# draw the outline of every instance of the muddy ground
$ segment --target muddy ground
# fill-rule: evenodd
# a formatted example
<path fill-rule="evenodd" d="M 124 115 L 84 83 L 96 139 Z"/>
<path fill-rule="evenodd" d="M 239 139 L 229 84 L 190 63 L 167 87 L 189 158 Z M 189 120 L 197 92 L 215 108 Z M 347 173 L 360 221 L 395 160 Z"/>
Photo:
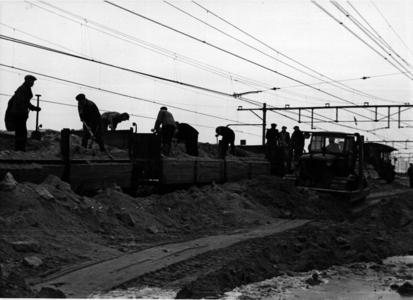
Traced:
<path fill-rule="evenodd" d="M 155 194 L 145 197 L 133 197 L 124 193 L 116 186 L 97 192 L 89 197 L 78 195 L 71 190 L 70 185 L 51 175 L 41 184 L 14 182 L 11 175 L 0 184 L 0 297 L 50 297 L 57 298 L 63 296 L 57 285 L 41 291 L 34 288 L 36 284 L 68 268 L 108 260 L 158 245 L 223 234 L 230 234 L 238 229 L 250 230 L 274 223 L 276 219 L 311 219 L 312 221 L 298 228 L 267 236 L 239 242 L 226 248 L 209 251 L 138 277 L 121 284 L 117 288 L 147 286 L 174 289 L 178 298 L 216 298 L 241 285 L 265 280 L 274 277 L 293 276 L 295 272 L 304 272 L 360 262 L 379 263 L 384 257 L 413 254 L 413 194 L 407 186 L 407 178 L 400 174 L 392 185 L 386 185 L 380 182 L 372 182 L 373 193 L 383 192 L 375 200 L 375 204 L 355 213 L 348 207 L 330 196 L 319 195 L 314 192 L 299 189 L 277 177 L 262 177 L 237 183 L 213 184 L 192 187 L 186 190 L 179 190 L 163 195 Z M 55 151 L 58 138 L 47 146 L 48 151 Z M 216 150 L 212 145 L 204 145 L 207 155 Z M 33 151 L 42 152 L 42 145 L 37 145 Z M 398 196 L 388 196 L 391 191 L 398 191 Z M 405 277 L 405 281 L 410 283 L 412 278 Z M 80 151 L 75 144 L 73 152 Z M 243 153 L 243 157 L 253 154 Z"/>

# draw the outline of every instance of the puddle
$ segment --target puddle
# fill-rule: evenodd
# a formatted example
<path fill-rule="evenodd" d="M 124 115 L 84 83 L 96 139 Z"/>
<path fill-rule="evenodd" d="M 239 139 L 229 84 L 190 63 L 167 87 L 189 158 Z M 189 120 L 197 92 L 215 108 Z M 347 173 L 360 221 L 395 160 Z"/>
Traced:
<path fill-rule="evenodd" d="M 244 298 L 273 300 L 277 299 L 290 300 L 294 299 L 325 300 L 329 299 L 352 300 L 356 299 L 361 300 L 385 299 L 394 300 L 400 300 L 413 299 L 413 294 L 403 296 L 397 293 L 397 288 L 407 282 L 413 283 L 413 256 L 388 257 L 382 264 L 368 263 L 357 263 L 344 266 L 334 266 L 324 271 L 319 271 L 315 270 L 303 273 L 296 273 L 273 278 L 265 281 L 244 286 L 237 288 L 230 292 L 226 293 L 222 300 L 235 300 Z M 309 284 L 309 279 L 316 273 L 321 280 L 319 284 L 313 285 Z"/>
<path fill-rule="evenodd" d="M 355 299 L 364 300 L 382 299 L 397 300 L 413 299 L 413 294 L 409 297 L 402 296 L 396 292 L 397 287 L 406 282 L 413 282 L 413 256 L 397 256 L 383 260 L 383 264 L 367 263 L 357 263 L 344 266 L 334 266 L 324 271 L 313 270 L 309 272 L 295 273 L 272 278 L 264 281 L 239 287 L 225 294 L 222 300 L 235 300 L 243 298 L 266 300 L 284 299 L 289 300 L 294 299 L 325 300 L 330 299 L 351 300 Z M 159 288 L 142 287 L 138 288 L 130 288 L 126 290 L 114 290 L 106 293 L 96 292 L 87 297 L 100 299 L 111 298 L 135 299 L 139 298 L 150 299 L 172 299 L 176 296 L 177 290 L 164 290 Z M 315 286 L 310 284 L 314 274 L 318 275 L 319 281 Z"/>

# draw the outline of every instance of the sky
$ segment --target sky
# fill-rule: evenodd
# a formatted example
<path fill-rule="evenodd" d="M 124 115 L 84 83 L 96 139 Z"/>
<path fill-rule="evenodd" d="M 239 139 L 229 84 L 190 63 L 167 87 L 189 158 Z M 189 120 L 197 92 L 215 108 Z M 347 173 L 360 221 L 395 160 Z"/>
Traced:
<path fill-rule="evenodd" d="M 413 2 L 408 0 L 364 1 L 257 0 L 133 1 L 116 0 L 104 1 L 59 1 L 55 0 L 35 1 L 0 1 L 0 112 L 4 115 L 8 100 L 23 82 L 25 75 L 31 74 L 37 77 L 32 94 L 41 94 L 39 121 L 43 129 L 81 128 L 75 97 L 80 93 L 96 103 L 101 113 L 108 111 L 129 112 L 131 119 L 118 125 L 118 129 L 129 129 L 135 122 L 139 133 L 150 133 L 161 106 L 167 106 L 176 121 L 189 124 L 199 130 L 199 142 L 216 143 L 215 127 L 229 125 L 236 132 L 236 144 L 243 140 L 249 145 L 262 144 L 262 110 L 247 110 L 262 108 L 264 102 L 268 108 L 333 106 L 396 105 L 412 104 L 413 84 Z M 340 109 L 337 124 L 335 110 L 314 110 L 314 122 L 311 128 L 310 110 L 275 110 L 266 112 L 267 129 L 273 122 L 291 132 L 296 124 L 304 131 L 331 131 L 358 132 L 371 141 L 400 141 L 413 140 L 413 109 L 402 108 L 400 127 L 397 108 L 391 108 L 390 129 L 387 122 L 388 108 L 377 108 L 377 120 L 374 108 Z M 413 143 L 397 142 L 388 144 L 399 149 L 399 153 L 412 153 Z M 29 130 L 35 129 L 36 113 L 31 111 L 27 125 Z M 5 130 L 4 122 L 0 122 L 0 130 Z M 258 92 L 233 97 L 251 91 Z M 36 105 L 36 96 L 31 102 Z"/>

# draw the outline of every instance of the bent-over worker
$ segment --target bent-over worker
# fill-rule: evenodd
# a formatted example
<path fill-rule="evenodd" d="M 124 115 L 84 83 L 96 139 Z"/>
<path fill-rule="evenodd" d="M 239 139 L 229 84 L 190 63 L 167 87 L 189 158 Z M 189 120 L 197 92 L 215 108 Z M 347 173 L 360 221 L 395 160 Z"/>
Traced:
<path fill-rule="evenodd" d="M 123 114 L 116 112 L 106 112 L 101 115 L 103 124 L 103 131 L 107 131 L 109 126 L 109 130 L 115 131 L 117 127 L 118 124 L 124 121 L 129 120 L 130 117 L 128 113 L 121 113 Z"/>
<path fill-rule="evenodd" d="M 78 102 L 78 110 L 80 119 L 83 123 L 83 127 L 84 133 L 82 139 L 82 147 L 88 148 L 87 144 L 89 139 L 93 138 L 92 137 L 89 131 L 93 134 L 96 142 L 99 146 L 101 151 L 106 152 L 103 140 L 103 132 L 102 119 L 98 108 L 94 102 L 90 100 L 88 100 L 84 94 L 80 94 L 75 97 Z"/>
<path fill-rule="evenodd" d="M 198 147 L 198 136 L 199 134 L 197 130 L 188 124 L 184 123 L 175 122 L 177 130 L 175 134 L 175 138 L 177 139 L 177 143 L 180 143 L 182 139 L 183 140 L 185 141 L 186 148 L 186 152 L 188 155 L 195 156 L 199 156 Z"/>
<path fill-rule="evenodd" d="M 235 138 L 235 134 L 233 130 L 228 127 L 220 126 L 216 128 L 216 135 L 214 136 L 218 137 L 219 135 L 223 136 L 221 141 L 222 147 L 220 153 L 220 157 L 225 158 L 229 143 L 231 146 L 231 154 L 233 154 L 234 156 L 235 150 L 235 144 L 234 146 Z"/>

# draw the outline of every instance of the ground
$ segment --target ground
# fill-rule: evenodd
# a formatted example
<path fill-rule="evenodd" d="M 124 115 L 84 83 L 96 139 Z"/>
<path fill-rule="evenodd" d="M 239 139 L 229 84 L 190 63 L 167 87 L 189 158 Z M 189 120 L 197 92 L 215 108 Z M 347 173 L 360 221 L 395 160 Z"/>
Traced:
<path fill-rule="evenodd" d="M 172 248 L 197 240 L 199 250 L 187 257 L 166 262 L 161 266 L 148 265 L 147 270 L 109 287 L 113 289 L 124 289 L 148 286 L 174 290 L 176 298 L 217 298 L 239 286 L 274 278 L 292 277 L 300 272 L 311 272 L 326 270 L 332 266 L 344 266 L 357 263 L 375 263 L 380 266 L 380 261 L 388 256 L 413 254 L 413 193 L 407 186 L 407 178 L 401 173 L 390 186 L 378 181 L 372 183 L 374 197 L 369 200 L 370 206 L 352 209 L 330 196 L 296 188 L 291 183 L 274 176 L 264 176 L 243 182 L 196 186 L 163 194 L 153 193 L 145 198 L 124 194 L 119 187 L 113 186 L 87 196 L 74 193 L 68 184 L 51 175 L 41 184 L 14 182 L 12 177 L 4 179 L 0 187 L 0 297 L 60 297 L 65 283 L 50 285 L 49 289 L 41 285 L 74 273 L 81 274 L 104 263 L 119 262 L 126 258 L 160 249 L 158 255 L 165 257 L 178 257 Z M 46 148 L 39 144 L 33 151 L 46 150 L 54 154 L 58 138 L 51 133 Z M 201 246 L 202 241 L 217 241 L 221 238 L 224 242 L 212 249 Z M 213 157 L 216 147 L 202 144 L 202 151 Z M 277 225 L 288 221 L 297 223 L 293 228 L 283 230 Z M 79 295 L 86 297 L 97 291 L 80 291 Z M 238 234 L 243 236 L 232 243 L 228 240 Z M 178 146 L 176 156 L 185 159 Z M 403 279 L 407 284 L 413 279 L 407 276 Z M 80 153 L 81 149 L 74 147 L 72 151 Z M 252 234 L 267 230 L 265 234 Z M 243 157 L 251 154 L 242 152 Z M 269 227 L 277 229 L 271 232 Z"/>

